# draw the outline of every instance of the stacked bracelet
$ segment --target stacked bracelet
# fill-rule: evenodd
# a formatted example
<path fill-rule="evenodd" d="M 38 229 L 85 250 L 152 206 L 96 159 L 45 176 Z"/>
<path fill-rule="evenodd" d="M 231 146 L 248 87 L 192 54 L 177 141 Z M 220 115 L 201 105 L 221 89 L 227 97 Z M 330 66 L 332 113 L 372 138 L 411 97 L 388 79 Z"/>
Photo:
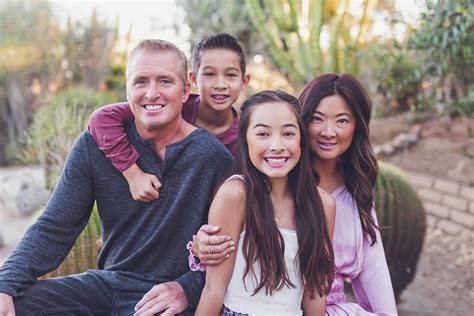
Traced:
<path fill-rule="evenodd" d="M 199 258 L 196 257 L 193 251 L 192 246 L 193 241 L 190 241 L 189 241 L 186 246 L 189 252 L 188 260 L 190 269 L 192 271 L 198 271 L 202 272 L 206 271 L 206 266 L 201 262 Z M 197 236 L 193 235 L 193 236 L 193 240 Z"/>

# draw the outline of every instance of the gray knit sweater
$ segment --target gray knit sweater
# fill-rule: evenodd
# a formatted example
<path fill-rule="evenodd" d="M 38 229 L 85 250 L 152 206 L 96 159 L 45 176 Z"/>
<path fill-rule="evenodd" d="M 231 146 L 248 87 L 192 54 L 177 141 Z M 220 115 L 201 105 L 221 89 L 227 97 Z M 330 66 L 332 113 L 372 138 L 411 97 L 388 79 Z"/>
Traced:
<path fill-rule="evenodd" d="M 150 285 L 176 280 L 184 289 L 190 308 L 196 308 L 204 282 L 203 273 L 189 271 L 186 244 L 206 220 L 214 187 L 225 174 L 232 162 L 232 156 L 218 140 L 203 129 L 198 129 L 182 140 L 167 147 L 164 161 L 156 154 L 150 142 L 142 140 L 132 122 L 127 128 L 128 137 L 141 156 L 137 162 L 144 172 L 155 174 L 162 183 L 159 200 L 149 203 L 133 201 L 126 181 L 99 149 L 87 130 L 79 137 L 68 156 L 61 178 L 52 195 L 46 208 L 35 224 L 31 226 L 11 256 L 0 269 L 0 292 L 16 297 L 23 295 L 26 288 L 36 282 L 36 278 L 56 268 L 63 260 L 73 245 L 75 240 L 88 222 L 94 202 L 97 203 L 102 226 L 103 247 L 98 259 L 98 270 L 91 270 L 113 288 L 134 291 L 149 291 Z"/>

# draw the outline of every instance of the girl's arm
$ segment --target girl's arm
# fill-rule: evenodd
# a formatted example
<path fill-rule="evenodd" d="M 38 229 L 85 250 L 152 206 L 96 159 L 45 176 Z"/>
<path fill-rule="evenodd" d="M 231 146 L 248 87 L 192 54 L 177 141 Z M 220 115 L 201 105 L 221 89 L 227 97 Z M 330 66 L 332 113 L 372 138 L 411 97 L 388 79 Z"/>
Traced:
<path fill-rule="evenodd" d="M 325 316 L 326 296 L 321 296 L 317 293 L 316 292 L 314 298 L 311 298 L 309 293 L 306 290 L 304 293 L 302 305 L 303 313 L 305 315 L 311 315 L 320 316 L 318 315 Z"/>
<path fill-rule="evenodd" d="M 244 184 L 240 179 L 226 181 L 218 191 L 211 205 L 209 213 L 209 224 L 221 226 L 221 233 L 228 235 L 238 244 L 244 222 L 245 202 Z M 236 256 L 234 251 L 228 259 L 216 266 L 208 266 L 206 274 L 206 283 L 202 293 L 198 307 L 196 311 L 196 316 L 218 316 L 222 307 L 227 287 L 233 272 Z"/>
<path fill-rule="evenodd" d="M 357 277 L 351 281 L 356 299 L 360 306 L 369 311 L 382 315 L 397 315 L 396 305 L 390 276 L 385 256 L 380 233 L 377 229 L 376 234 L 377 242 L 371 246 L 370 240 L 364 240 L 363 260 L 361 272 Z M 374 209 L 372 212 L 376 225 L 378 224 Z"/>
<path fill-rule="evenodd" d="M 139 154 L 129 141 L 124 126 L 134 120 L 134 116 L 128 103 L 118 103 L 105 106 L 97 110 L 91 115 L 89 123 L 89 130 L 100 149 L 112 163 L 115 168 L 122 172 L 129 184 L 133 199 L 146 202 L 150 202 L 156 199 L 159 195 L 158 190 L 161 184 L 155 175 L 144 173 L 135 162 L 139 159 Z"/>

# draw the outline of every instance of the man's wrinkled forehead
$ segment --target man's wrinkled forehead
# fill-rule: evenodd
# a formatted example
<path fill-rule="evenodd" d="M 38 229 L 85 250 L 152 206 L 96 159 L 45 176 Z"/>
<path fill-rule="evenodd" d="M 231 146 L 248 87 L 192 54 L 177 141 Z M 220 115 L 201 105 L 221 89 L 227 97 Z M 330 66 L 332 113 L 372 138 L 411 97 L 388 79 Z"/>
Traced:
<path fill-rule="evenodd" d="M 129 55 L 126 67 L 126 81 L 128 82 L 133 74 L 131 73 L 132 69 L 136 66 L 137 58 L 144 55 L 149 55 L 155 58 L 159 59 L 168 56 L 172 55 L 174 59 L 173 63 L 176 67 L 179 72 L 179 76 L 185 85 L 187 78 L 187 60 L 181 61 L 182 58 L 178 52 L 174 50 L 165 48 L 158 51 L 154 50 L 152 51 L 144 49 L 135 50 Z"/>

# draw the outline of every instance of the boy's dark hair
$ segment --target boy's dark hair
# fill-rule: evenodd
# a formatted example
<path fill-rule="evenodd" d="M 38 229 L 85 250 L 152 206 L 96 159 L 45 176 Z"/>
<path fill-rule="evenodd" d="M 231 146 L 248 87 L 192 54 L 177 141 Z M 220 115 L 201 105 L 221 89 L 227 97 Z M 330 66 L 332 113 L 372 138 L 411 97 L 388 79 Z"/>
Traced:
<path fill-rule="evenodd" d="M 202 39 L 197 45 L 194 50 L 192 60 L 193 58 L 193 70 L 197 73 L 200 66 L 201 62 L 202 55 L 205 50 L 212 49 L 227 49 L 236 53 L 239 57 L 240 61 L 240 65 L 242 76 L 244 76 L 246 71 L 246 67 L 245 58 L 244 52 L 241 46 L 238 42 L 236 38 L 229 34 L 225 33 L 219 33 L 214 35 L 208 35 L 202 38 Z"/>

